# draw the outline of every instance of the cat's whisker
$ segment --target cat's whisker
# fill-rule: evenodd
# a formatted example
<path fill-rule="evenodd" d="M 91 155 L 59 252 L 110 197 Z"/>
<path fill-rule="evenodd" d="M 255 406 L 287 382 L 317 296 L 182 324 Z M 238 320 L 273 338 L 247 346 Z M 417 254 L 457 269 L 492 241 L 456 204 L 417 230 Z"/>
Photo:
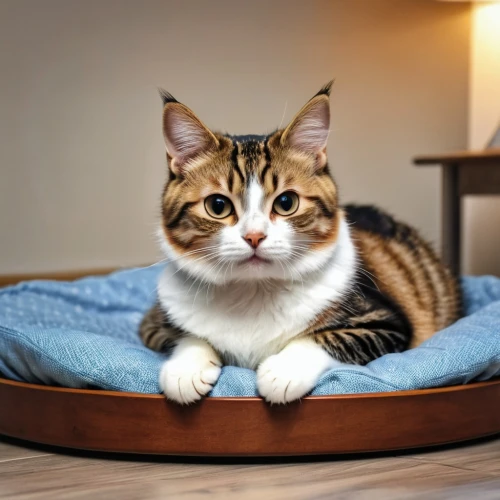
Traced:
<path fill-rule="evenodd" d="M 189 275 L 184 282 L 185 283 L 188 279 L 192 279 L 192 282 L 186 294 L 187 295 L 189 295 L 189 293 L 191 290 L 194 284 L 196 284 L 199 280 L 202 284 L 204 281 L 204 279 L 203 278 L 199 278 L 195 276 L 191 275 Z M 211 258 L 206 260 L 212 260 L 212 259 L 217 257 L 217 254 L 214 254 L 214 255 L 210 257 Z M 194 305 L 194 300 L 193 303 Z"/>
<path fill-rule="evenodd" d="M 216 275 L 215 274 L 214 282 L 217 283 L 217 279 L 221 270 L 222 270 L 224 266 L 227 261 L 222 258 L 221 258 L 219 262 L 221 262 L 221 266 Z"/>
<path fill-rule="evenodd" d="M 173 276 L 185 268 L 186 266 L 191 265 L 196 262 L 200 261 L 204 259 L 210 259 L 216 257 L 220 256 L 219 255 L 215 253 L 210 254 L 202 256 L 197 258 L 192 261 L 187 262 L 182 266 L 181 266 L 174 272 L 172 276 Z"/>
<path fill-rule="evenodd" d="M 194 307 L 196 300 L 197 297 L 201 287 L 205 285 L 204 280 L 199 280 L 199 284 L 196 292 L 193 299 L 192 307 L 193 313 L 194 311 Z M 190 288 L 191 290 L 191 287 Z"/>
<path fill-rule="evenodd" d="M 322 243 L 325 241 L 319 240 L 312 240 L 308 239 L 300 240 L 295 239 L 291 241 L 293 242 L 292 243 L 298 242 L 297 243 L 303 242 L 308 243 Z"/>
<path fill-rule="evenodd" d="M 166 262 L 170 259 L 166 258 L 165 258 L 158 261 L 148 265 L 135 268 L 126 268 L 127 272 L 136 272 L 151 268 L 164 262 Z"/>
<path fill-rule="evenodd" d="M 211 272 L 214 268 L 217 269 L 221 262 L 224 262 L 222 258 L 218 258 L 220 259 L 215 263 L 215 265 L 210 268 L 209 272 Z M 208 306 L 208 300 L 210 288 L 212 285 L 212 281 L 209 281 L 206 293 L 206 302 Z M 218 275 L 219 273 L 217 272 L 214 282 L 215 284 Z"/>
<path fill-rule="evenodd" d="M 287 108 L 287 104 L 288 102 L 286 99 L 285 104 L 285 105 L 283 113 L 278 130 L 281 129 L 285 116 Z"/>
<path fill-rule="evenodd" d="M 226 282 L 226 278 L 227 272 L 232 264 L 231 265 L 231 261 L 227 261 L 227 264 L 226 269 L 224 273 L 223 281 Z"/>
<path fill-rule="evenodd" d="M 283 271 L 283 278 L 285 281 L 286 277 L 286 274 L 285 269 L 283 265 L 279 259 L 275 260 L 279 263 Z"/>
<path fill-rule="evenodd" d="M 216 245 L 213 246 L 205 247 L 187 252 L 184 253 L 176 257 L 171 258 L 169 257 L 168 256 L 166 260 L 168 260 L 172 262 L 176 262 L 188 256 L 194 255 L 200 253 L 205 252 L 209 250 L 217 249 L 220 248 Z"/>

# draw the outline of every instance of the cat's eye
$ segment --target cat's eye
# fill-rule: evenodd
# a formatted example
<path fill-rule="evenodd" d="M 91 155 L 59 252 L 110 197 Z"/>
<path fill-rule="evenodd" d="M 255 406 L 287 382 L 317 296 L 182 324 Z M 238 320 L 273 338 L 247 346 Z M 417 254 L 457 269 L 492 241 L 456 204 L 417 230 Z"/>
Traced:
<path fill-rule="evenodd" d="M 227 217 L 233 213 L 233 206 L 230 200 L 226 197 L 218 194 L 213 195 L 209 196 L 205 199 L 205 208 L 208 214 L 212 217 L 218 219 L 222 219 Z"/>
<path fill-rule="evenodd" d="M 273 204 L 273 211 L 278 214 L 283 216 L 287 216 L 291 215 L 296 212 L 299 206 L 299 198 L 296 193 L 291 191 L 287 191 L 279 195 L 275 200 Z"/>

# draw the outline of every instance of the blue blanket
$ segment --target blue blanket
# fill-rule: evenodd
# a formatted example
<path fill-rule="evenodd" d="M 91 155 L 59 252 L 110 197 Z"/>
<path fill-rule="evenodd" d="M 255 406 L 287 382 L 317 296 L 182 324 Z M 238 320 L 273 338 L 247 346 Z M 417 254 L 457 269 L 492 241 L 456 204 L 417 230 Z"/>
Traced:
<path fill-rule="evenodd" d="M 158 375 L 164 356 L 143 347 L 136 333 L 142 316 L 155 299 L 156 280 L 163 266 L 157 265 L 147 268 L 121 271 L 105 277 L 90 277 L 74 282 L 31 281 L 0 290 L 0 375 L 14 380 L 78 388 L 91 388 L 148 393 L 159 393 Z M 364 366 L 343 366 L 334 368 L 323 376 L 312 394 L 317 395 L 407 390 L 466 383 L 473 380 L 484 380 L 500 374 L 500 279 L 492 277 L 463 278 L 467 316 L 434 336 L 418 348 L 399 354 L 389 354 Z M 255 371 L 234 367 L 224 367 L 222 374 L 210 396 L 257 396 Z"/>

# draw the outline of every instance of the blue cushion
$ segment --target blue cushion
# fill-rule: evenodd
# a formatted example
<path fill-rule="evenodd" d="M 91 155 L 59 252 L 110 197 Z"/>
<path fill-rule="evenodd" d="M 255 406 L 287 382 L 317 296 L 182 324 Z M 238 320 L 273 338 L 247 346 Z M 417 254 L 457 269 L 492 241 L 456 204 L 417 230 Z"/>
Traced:
<path fill-rule="evenodd" d="M 163 265 L 117 272 L 105 277 L 90 277 L 74 282 L 33 281 L 0 290 L 0 375 L 15 380 L 79 388 L 91 388 L 148 393 L 159 393 L 158 375 L 164 356 L 146 349 L 140 342 L 137 332 L 141 317 L 155 299 L 156 281 Z M 467 317 L 437 334 L 418 348 L 399 354 L 389 354 L 362 367 L 346 365 L 332 369 L 322 377 L 313 394 L 317 395 L 407 390 L 466 383 L 472 380 L 484 380 L 500 374 L 500 279 L 492 277 L 463 278 Z M 255 371 L 234 367 L 224 367 L 222 374 L 210 396 L 257 396 Z"/>

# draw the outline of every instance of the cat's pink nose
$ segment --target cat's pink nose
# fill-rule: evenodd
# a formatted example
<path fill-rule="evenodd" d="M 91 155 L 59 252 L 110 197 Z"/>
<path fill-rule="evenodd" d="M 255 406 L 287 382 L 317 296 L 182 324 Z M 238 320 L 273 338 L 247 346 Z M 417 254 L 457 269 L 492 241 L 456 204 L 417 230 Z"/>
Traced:
<path fill-rule="evenodd" d="M 266 238 L 265 234 L 261 232 L 249 232 L 243 237 L 246 242 L 253 248 L 257 248 L 262 241 Z"/>

